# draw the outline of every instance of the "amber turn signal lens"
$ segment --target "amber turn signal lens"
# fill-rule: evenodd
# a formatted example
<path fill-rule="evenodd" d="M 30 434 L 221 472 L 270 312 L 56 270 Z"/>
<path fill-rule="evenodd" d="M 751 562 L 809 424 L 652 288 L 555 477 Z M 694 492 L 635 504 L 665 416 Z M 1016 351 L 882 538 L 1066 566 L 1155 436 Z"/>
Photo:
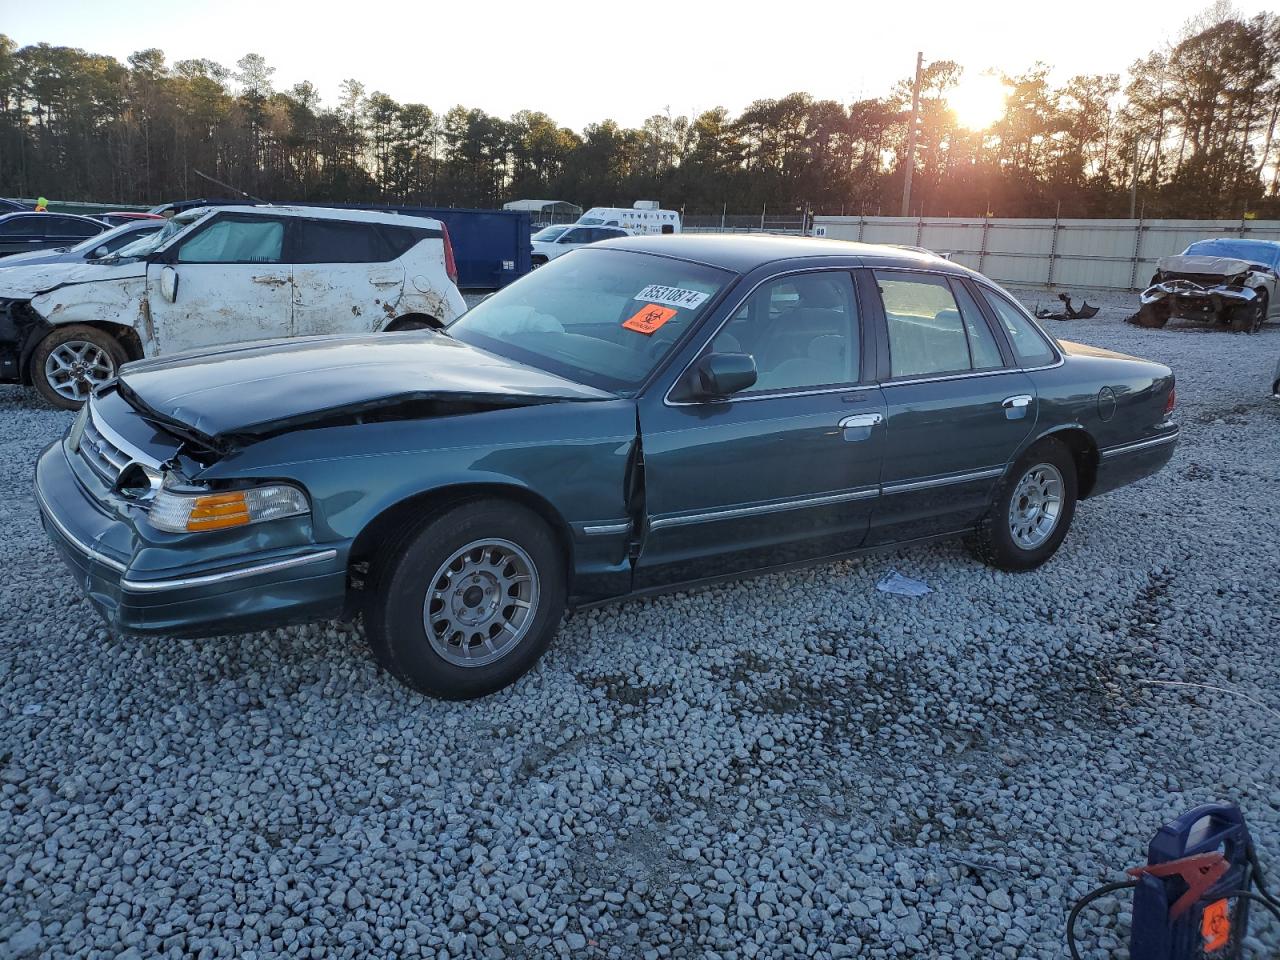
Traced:
<path fill-rule="evenodd" d="M 186 524 L 187 532 L 193 532 L 220 529 L 250 524 L 251 518 L 244 491 L 230 493 L 201 496 L 195 499 Z"/>

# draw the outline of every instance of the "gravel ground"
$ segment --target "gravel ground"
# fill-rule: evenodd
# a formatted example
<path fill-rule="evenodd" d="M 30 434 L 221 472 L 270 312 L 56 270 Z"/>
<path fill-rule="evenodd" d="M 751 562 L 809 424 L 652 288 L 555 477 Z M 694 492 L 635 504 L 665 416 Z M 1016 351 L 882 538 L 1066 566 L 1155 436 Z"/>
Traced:
<path fill-rule="evenodd" d="M 120 638 L 107 634 L 42 535 L 29 489 L 33 458 L 70 423 L 16 388 L 0 391 L 0 465 L 4 619 L 0 629 L 0 956 L 165 957 L 896 957 L 1061 957 L 1067 903 L 1141 860 L 1156 827 L 1199 802 L 1227 798 L 1243 805 L 1273 876 L 1280 877 L 1280 660 L 1274 653 L 1280 630 L 1280 406 L 1264 393 L 1280 344 L 1280 323 L 1253 337 L 1181 327 L 1149 332 L 1119 323 L 1131 300 L 1107 295 L 1098 319 L 1050 325 L 1056 334 L 1169 362 L 1177 371 L 1183 439 L 1172 464 L 1156 477 L 1083 506 L 1059 557 L 1038 572 L 1012 576 L 978 566 L 957 544 L 917 549 L 573 615 L 541 666 L 513 688 L 476 704 L 424 701 L 373 668 L 358 627 L 334 623 L 202 641 Z M 1118 898 L 1085 916 L 1091 957 L 1122 956 L 1130 915 Z M 893 567 L 934 587 L 922 600 L 878 594 L 874 583 Z M 1254 955 L 1280 952 L 1280 928 L 1258 916 Z M 1149 685 L 1152 680 L 1210 683 L 1238 693 Z"/>

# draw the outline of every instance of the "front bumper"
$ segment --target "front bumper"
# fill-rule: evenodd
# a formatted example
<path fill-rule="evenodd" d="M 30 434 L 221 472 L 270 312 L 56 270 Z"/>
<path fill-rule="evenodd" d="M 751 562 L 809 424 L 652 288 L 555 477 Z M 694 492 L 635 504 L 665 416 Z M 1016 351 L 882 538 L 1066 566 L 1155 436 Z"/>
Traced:
<path fill-rule="evenodd" d="M 45 449 L 36 466 L 35 495 L 45 529 L 84 592 L 109 626 L 120 632 L 177 636 L 203 636 L 238 633 L 339 616 L 346 600 L 348 543 L 247 551 L 239 556 L 210 558 L 200 550 L 191 550 L 191 562 L 161 570 L 138 570 L 131 565 L 140 541 L 127 522 L 105 510 L 81 484 L 67 458 L 64 446 L 60 441 Z"/>
<path fill-rule="evenodd" d="M 1259 297 L 1258 291 L 1250 287 L 1222 285 L 1206 286 L 1186 279 L 1172 279 L 1154 285 L 1144 290 L 1140 296 L 1141 306 L 1146 307 L 1161 305 L 1167 306 L 1174 317 L 1197 318 L 1219 314 L 1226 309 L 1253 304 Z"/>

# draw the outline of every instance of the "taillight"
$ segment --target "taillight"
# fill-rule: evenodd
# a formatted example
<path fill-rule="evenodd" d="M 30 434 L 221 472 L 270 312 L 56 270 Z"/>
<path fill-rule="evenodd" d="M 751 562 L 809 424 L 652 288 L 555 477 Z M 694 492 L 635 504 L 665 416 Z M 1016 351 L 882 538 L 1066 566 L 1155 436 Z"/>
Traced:
<path fill-rule="evenodd" d="M 446 273 L 451 282 L 456 285 L 458 280 L 458 275 L 454 253 L 447 227 L 442 223 L 442 232 L 445 266 Z"/>
<path fill-rule="evenodd" d="M 1176 405 L 1176 388 L 1171 388 L 1167 399 L 1164 411 L 1165 416 L 1172 414 Z"/>

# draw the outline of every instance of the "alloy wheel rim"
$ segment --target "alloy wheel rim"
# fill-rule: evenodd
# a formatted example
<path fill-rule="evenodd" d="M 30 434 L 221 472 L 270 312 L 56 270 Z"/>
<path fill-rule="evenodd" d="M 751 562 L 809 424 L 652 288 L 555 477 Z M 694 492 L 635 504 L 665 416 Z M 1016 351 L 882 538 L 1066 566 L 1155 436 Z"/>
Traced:
<path fill-rule="evenodd" d="M 427 589 L 423 607 L 423 619 L 426 635 L 434 652 L 451 664 L 464 667 L 483 667 L 505 657 L 521 642 L 531 629 L 538 605 L 540 581 L 535 564 L 525 550 L 511 541 L 489 538 L 471 542 L 456 550 L 436 571 Z"/>
<path fill-rule="evenodd" d="M 1033 550 L 1043 545 L 1052 535 L 1058 524 L 1062 512 L 1064 484 L 1061 472 L 1052 464 L 1042 463 L 1033 466 L 1026 471 L 1015 487 L 1010 503 L 1008 520 L 1011 537 L 1016 545 L 1025 550 Z"/>
<path fill-rule="evenodd" d="M 114 378 L 116 371 L 115 361 L 105 349 L 89 341 L 73 340 L 60 344 L 51 351 L 44 363 L 45 379 L 57 394 L 69 400 L 80 402 L 87 400 L 93 390 Z"/>

